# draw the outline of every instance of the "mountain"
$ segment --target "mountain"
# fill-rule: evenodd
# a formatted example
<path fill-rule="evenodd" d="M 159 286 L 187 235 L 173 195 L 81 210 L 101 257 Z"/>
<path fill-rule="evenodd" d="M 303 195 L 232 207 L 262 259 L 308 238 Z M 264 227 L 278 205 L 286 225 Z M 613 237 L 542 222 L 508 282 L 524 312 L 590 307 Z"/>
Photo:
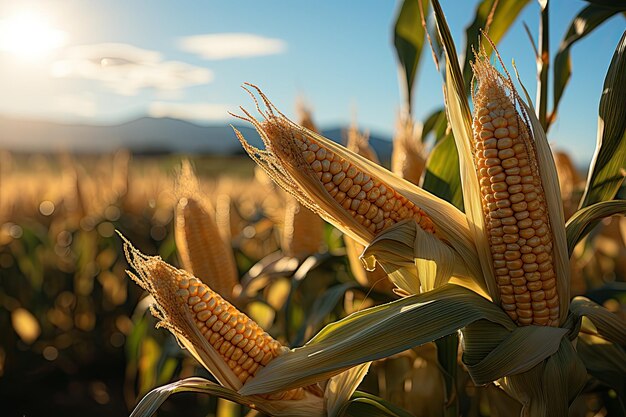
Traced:
<path fill-rule="evenodd" d="M 230 125 L 220 125 L 204 126 L 177 119 L 144 117 L 117 125 L 66 124 L 44 121 L 19 119 L 0 117 L 0 149 L 21 152 L 51 152 L 66 151 L 80 153 L 88 153 L 111 152 L 120 148 L 126 148 L 137 153 L 204 153 L 220 155 L 231 155 L 243 152 Z M 388 162 L 391 155 L 391 142 L 389 138 L 370 134 L 370 141 L 383 163 Z M 254 146 L 263 147 L 260 137 L 252 127 L 243 125 L 234 125 Z M 321 131 L 323 135 L 340 143 L 345 143 L 345 128 L 337 127 Z"/>

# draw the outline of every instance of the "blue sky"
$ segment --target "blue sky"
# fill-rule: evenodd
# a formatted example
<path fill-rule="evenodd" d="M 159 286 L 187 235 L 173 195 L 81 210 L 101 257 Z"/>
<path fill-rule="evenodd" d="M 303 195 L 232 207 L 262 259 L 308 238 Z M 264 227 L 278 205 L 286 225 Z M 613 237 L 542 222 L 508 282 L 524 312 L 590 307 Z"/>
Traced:
<path fill-rule="evenodd" d="M 395 54 L 392 45 L 391 28 L 399 3 L 391 1 L 274 1 L 254 2 L 142 0 L 127 1 L 45 0 L 20 2 L 0 0 L 0 30 L 9 26 L 18 15 L 40 16 L 44 29 L 26 36 L 30 39 L 0 42 L 0 114 L 23 117 L 87 123 L 117 123 L 145 115 L 182 117 L 202 123 L 231 121 L 226 112 L 242 104 L 251 107 L 250 99 L 239 87 L 245 81 L 259 85 L 285 114 L 292 115 L 297 98 L 302 96 L 313 109 L 315 120 L 323 127 L 349 123 L 355 115 L 361 128 L 388 135 L 392 134 L 400 101 Z M 626 25 L 623 16 L 616 16 L 574 47 L 572 55 L 574 74 L 560 106 L 560 115 L 548 138 L 558 148 L 570 150 L 578 162 L 589 161 L 595 145 L 598 102 L 605 74 L 614 49 Z M 521 22 L 526 22 L 536 37 L 538 24 L 539 7 L 537 2 L 531 2 L 500 44 L 500 51 L 507 65 L 514 57 L 524 82 L 534 98 L 536 72 L 533 53 Z M 428 50 L 418 74 L 416 116 L 420 120 L 442 104 L 441 83 Z M 587 4 L 583 1 L 552 0 L 551 29 L 552 52 L 556 50 L 573 16 Z M 458 46 L 464 43 L 464 29 L 471 21 L 476 1 L 441 0 Z M 40 53 L 25 57 L 24 50 L 29 48 Z"/>

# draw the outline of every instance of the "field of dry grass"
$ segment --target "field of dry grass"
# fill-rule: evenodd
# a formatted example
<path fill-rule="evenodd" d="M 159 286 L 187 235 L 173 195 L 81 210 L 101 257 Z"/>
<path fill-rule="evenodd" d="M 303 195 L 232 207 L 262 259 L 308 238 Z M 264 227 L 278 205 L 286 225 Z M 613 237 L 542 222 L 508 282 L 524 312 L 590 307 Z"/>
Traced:
<path fill-rule="evenodd" d="M 0 397 L 9 415 L 40 415 L 51 405 L 69 415 L 124 415 L 145 392 L 180 376 L 209 375 L 179 349 L 172 336 L 154 328 L 155 320 L 148 314 L 142 292 L 126 277 L 127 266 L 116 230 L 121 232 L 146 254 L 157 254 L 172 265 L 181 265 L 174 238 L 175 208 L 181 191 L 176 189 L 181 167 L 181 157 L 135 157 L 123 152 L 102 157 L 15 155 L 4 152 L 0 166 L 0 370 Z M 292 248 L 300 227 L 290 214 L 291 198 L 272 184 L 247 158 L 222 159 L 197 157 L 190 159 L 197 173 L 199 190 L 212 208 L 220 233 L 234 253 L 239 283 L 236 304 L 282 342 L 296 346 L 307 340 L 325 323 L 366 307 L 393 299 L 388 282 L 365 280 L 358 264 L 347 260 L 341 231 L 319 222 L 319 242 L 294 254 Z M 431 415 L 444 398 L 434 345 L 429 344 L 376 363 L 360 388 L 385 398 L 417 415 Z M 615 312 L 623 308 L 615 300 L 602 294 L 624 283 L 625 269 L 624 219 L 615 218 L 593 237 L 593 242 L 577 246 L 574 292 L 593 294 Z M 187 394 L 166 402 L 159 415 L 205 415 L 206 406 L 222 415 L 240 415 L 240 406 Z M 497 390 L 478 390 L 466 379 L 466 391 L 461 392 L 469 415 L 484 415 L 475 408 L 484 402 L 510 402 Z M 596 396 L 591 395 L 585 400 L 592 409 Z M 40 400 L 31 401 L 34 392 Z"/>

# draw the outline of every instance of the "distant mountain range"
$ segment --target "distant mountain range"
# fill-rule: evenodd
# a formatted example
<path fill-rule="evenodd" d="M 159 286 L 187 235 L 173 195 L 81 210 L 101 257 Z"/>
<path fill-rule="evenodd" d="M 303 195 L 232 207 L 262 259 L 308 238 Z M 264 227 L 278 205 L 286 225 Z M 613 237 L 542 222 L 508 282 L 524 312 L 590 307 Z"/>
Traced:
<path fill-rule="evenodd" d="M 0 149 L 21 152 L 52 152 L 65 151 L 79 153 L 94 153 L 111 152 L 123 147 L 137 153 L 200 153 L 222 155 L 233 155 L 244 152 L 230 125 L 220 125 L 204 126 L 177 119 L 145 117 L 117 125 L 92 125 L 66 124 L 34 120 L 28 120 L 0 117 Z M 383 163 L 388 163 L 391 157 L 392 139 L 370 134 L 370 142 Z M 235 125 L 254 146 L 262 147 L 262 143 L 256 131 L 251 126 Z M 321 131 L 323 135 L 340 143 L 345 143 L 346 128 L 337 127 Z"/>

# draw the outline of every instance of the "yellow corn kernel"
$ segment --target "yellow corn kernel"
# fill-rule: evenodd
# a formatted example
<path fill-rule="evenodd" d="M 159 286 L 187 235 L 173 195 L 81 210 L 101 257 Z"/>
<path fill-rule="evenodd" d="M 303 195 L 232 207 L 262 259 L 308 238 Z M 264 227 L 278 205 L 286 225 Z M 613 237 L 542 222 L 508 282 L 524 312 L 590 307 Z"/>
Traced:
<path fill-rule="evenodd" d="M 374 235 L 388 227 L 402 220 L 414 218 L 424 230 L 433 231 L 433 226 L 431 221 L 421 209 L 384 183 L 362 171 L 358 167 L 346 160 L 319 146 L 312 137 L 307 137 L 304 132 L 294 131 L 291 136 L 300 146 L 304 160 L 326 190 L 329 197 L 334 199 L 345 211 Z M 270 136 L 280 135 L 285 133 L 282 129 L 278 129 L 274 121 L 268 121 L 264 125 Z"/>
<path fill-rule="evenodd" d="M 197 327 L 213 348 L 218 352 L 243 384 L 264 366 L 287 349 L 269 335 L 259 326 L 199 280 L 183 271 L 177 277 L 178 290 L 176 294 L 189 310 Z"/>
<path fill-rule="evenodd" d="M 483 210 L 497 284 L 500 290 L 502 307 L 518 325 L 546 325 L 557 326 L 559 319 L 559 306 L 553 258 L 553 245 L 544 191 L 538 169 L 534 143 L 524 116 L 516 110 L 514 91 L 508 80 L 504 79 L 487 60 L 479 57 L 473 67 L 478 86 L 473 97 L 474 105 L 473 123 L 474 139 L 474 157 L 481 190 Z"/>

